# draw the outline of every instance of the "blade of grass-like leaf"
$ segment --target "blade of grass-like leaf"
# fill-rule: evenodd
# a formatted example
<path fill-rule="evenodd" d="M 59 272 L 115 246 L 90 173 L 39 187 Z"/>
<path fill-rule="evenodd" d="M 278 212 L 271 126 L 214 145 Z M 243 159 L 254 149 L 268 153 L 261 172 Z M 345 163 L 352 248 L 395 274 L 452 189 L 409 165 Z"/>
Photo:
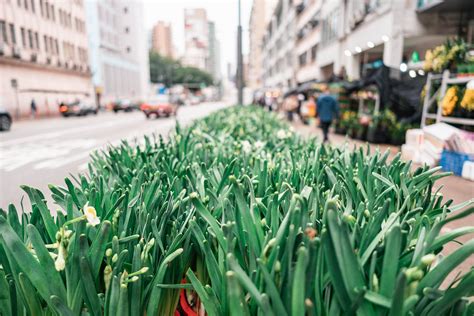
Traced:
<path fill-rule="evenodd" d="M 6 278 L 4 270 L 0 270 L 0 315 L 13 315 L 12 311 L 12 307 L 11 305 L 12 299 L 10 293 L 9 285 Z"/>
<path fill-rule="evenodd" d="M 207 314 L 210 316 L 217 315 L 215 316 L 219 315 L 218 310 L 218 306 L 211 300 L 204 287 L 201 283 L 197 278 L 191 269 L 188 269 L 186 275 L 190 281 L 203 304 Z"/>
<path fill-rule="evenodd" d="M 226 275 L 228 283 L 228 289 L 229 311 L 230 316 L 243 316 L 250 315 L 249 310 L 248 312 L 247 304 L 244 300 L 241 289 L 240 285 L 235 274 L 237 273 L 231 271 L 227 271 Z"/>
<path fill-rule="evenodd" d="M 19 280 L 20 284 L 19 285 L 24 295 L 24 297 L 26 301 L 27 306 L 31 315 L 39 315 L 43 314 L 43 310 L 38 296 L 36 295 L 36 291 L 24 273 L 19 273 Z"/>
<path fill-rule="evenodd" d="M 430 287 L 435 288 L 439 286 L 447 275 L 456 267 L 460 264 L 467 258 L 473 254 L 474 254 L 474 240 L 471 240 L 459 248 L 454 252 L 450 254 L 445 257 L 432 269 L 426 274 L 420 282 L 417 288 L 417 293 L 421 294 L 424 288 Z"/>
<path fill-rule="evenodd" d="M 0 216 L 0 237 L 2 238 L 5 250 L 9 252 L 11 257 L 15 262 L 10 262 L 10 264 L 14 264 L 18 267 L 19 271 L 23 271 L 37 290 L 44 300 L 50 303 L 51 290 L 49 286 L 49 281 L 43 271 L 42 267 L 25 246 L 3 217 Z"/>
<path fill-rule="evenodd" d="M 52 294 L 53 294 L 65 302 L 66 302 L 66 290 L 62 279 L 59 273 L 55 268 L 54 262 L 42 239 L 41 238 L 39 233 L 35 226 L 28 224 L 27 227 L 27 231 L 39 262 L 43 268 L 44 273 L 48 280 L 48 285 L 51 289 Z"/>
<path fill-rule="evenodd" d="M 306 248 L 300 247 L 297 252 L 297 259 L 295 271 L 293 279 L 292 292 L 292 299 L 291 301 L 292 311 L 291 315 L 297 315 L 305 316 L 305 279 L 306 269 L 308 262 L 308 252 Z"/>
<path fill-rule="evenodd" d="M 160 265 L 158 269 L 156 274 L 151 283 L 152 288 L 151 292 L 149 296 L 149 300 L 147 308 L 147 315 L 157 315 L 158 307 L 161 302 L 161 297 L 162 289 L 156 285 L 162 283 L 169 264 L 176 258 L 183 253 L 183 248 L 180 248 L 175 251 L 167 256 Z"/>
<path fill-rule="evenodd" d="M 81 257 L 80 262 L 80 268 L 82 276 L 81 279 L 82 282 L 83 296 L 87 306 L 89 307 L 89 312 L 93 315 L 102 315 L 101 307 L 94 280 L 92 276 L 89 262 L 86 257 Z"/>
<path fill-rule="evenodd" d="M 386 297 L 392 297 L 393 292 L 395 288 L 396 280 L 398 269 L 399 258 L 401 249 L 402 233 L 399 225 L 395 225 L 388 233 L 386 239 L 385 251 L 383 261 L 381 272 L 380 289 L 380 294 Z"/>
<path fill-rule="evenodd" d="M 109 232 L 112 224 L 108 221 L 104 221 L 101 225 L 100 230 L 97 234 L 92 243 L 89 249 L 89 255 L 92 275 L 94 279 L 97 279 L 100 271 L 99 270 L 103 261 L 103 257 L 106 249 L 109 236 Z"/>
<path fill-rule="evenodd" d="M 396 285 L 392 299 L 391 307 L 389 312 L 389 316 L 402 316 L 403 314 L 403 305 L 405 289 L 406 284 L 407 280 L 406 276 L 405 271 L 401 271 L 398 276 Z"/>

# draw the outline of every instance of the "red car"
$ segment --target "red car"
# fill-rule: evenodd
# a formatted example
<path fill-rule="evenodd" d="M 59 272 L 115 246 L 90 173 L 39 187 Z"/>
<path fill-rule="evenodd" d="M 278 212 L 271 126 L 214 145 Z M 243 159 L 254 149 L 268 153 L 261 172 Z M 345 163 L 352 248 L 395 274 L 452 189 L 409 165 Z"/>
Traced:
<path fill-rule="evenodd" d="M 158 117 L 168 117 L 172 115 L 176 115 L 177 105 L 171 102 L 169 96 L 165 95 L 159 95 L 141 104 L 140 109 L 143 111 L 147 118 L 150 118 L 152 114 Z"/>

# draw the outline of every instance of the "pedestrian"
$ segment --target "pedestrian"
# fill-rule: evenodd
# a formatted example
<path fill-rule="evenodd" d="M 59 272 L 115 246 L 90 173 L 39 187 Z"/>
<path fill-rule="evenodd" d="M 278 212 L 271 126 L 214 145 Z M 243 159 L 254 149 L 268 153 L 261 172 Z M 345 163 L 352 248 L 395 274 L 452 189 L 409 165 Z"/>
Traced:
<path fill-rule="evenodd" d="M 31 107 L 31 114 L 32 118 L 35 118 L 37 113 L 37 107 L 34 99 L 32 99 L 30 107 Z"/>
<path fill-rule="evenodd" d="M 329 141 L 328 137 L 329 129 L 333 120 L 338 118 L 339 113 L 339 106 L 337 100 L 333 96 L 329 94 L 329 88 L 326 86 L 324 86 L 322 93 L 317 100 L 317 115 L 319 118 L 320 124 L 323 134 L 323 142 L 327 142 Z"/>

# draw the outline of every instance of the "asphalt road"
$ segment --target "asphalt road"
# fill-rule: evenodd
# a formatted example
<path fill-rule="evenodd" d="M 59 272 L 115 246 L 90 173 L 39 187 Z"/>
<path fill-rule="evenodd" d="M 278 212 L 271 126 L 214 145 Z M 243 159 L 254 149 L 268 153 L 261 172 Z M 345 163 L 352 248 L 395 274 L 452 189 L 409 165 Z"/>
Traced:
<path fill-rule="evenodd" d="M 49 193 L 47 185 L 51 183 L 63 185 L 65 177 L 71 174 L 76 174 L 86 171 L 90 153 L 111 144 L 117 144 L 123 139 L 131 140 L 144 135 L 150 135 L 154 133 L 166 135 L 173 129 L 176 123 L 176 118 L 164 118 L 147 120 L 140 111 L 130 113 L 100 113 L 95 116 L 63 118 L 59 117 L 45 119 L 20 121 L 13 124 L 11 131 L 0 133 L 0 207 L 6 209 L 9 203 L 14 203 L 20 211 L 21 198 L 24 197 L 25 210 L 30 210 L 28 198 L 19 186 L 23 184 L 38 188 L 44 192 Z M 188 124 L 193 120 L 204 116 L 218 109 L 222 108 L 227 105 L 223 103 L 204 103 L 200 105 L 181 107 L 178 112 L 177 119 L 182 125 Z"/>

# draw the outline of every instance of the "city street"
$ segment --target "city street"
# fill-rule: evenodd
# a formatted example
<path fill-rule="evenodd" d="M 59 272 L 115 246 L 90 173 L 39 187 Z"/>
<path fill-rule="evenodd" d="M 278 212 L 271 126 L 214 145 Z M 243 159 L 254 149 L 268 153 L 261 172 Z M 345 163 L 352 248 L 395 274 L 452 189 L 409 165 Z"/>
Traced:
<path fill-rule="evenodd" d="M 174 128 L 176 122 L 174 117 L 147 120 L 142 112 L 122 113 L 115 114 L 108 112 L 95 116 L 63 118 L 59 117 L 33 121 L 29 120 L 17 122 L 13 125 L 10 132 L 0 133 L 0 207 L 6 208 L 10 202 L 19 207 L 21 199 L 26 194 L 20 189 L 20 185 L 25 184 L 38 188 L 46 193 L 48 183 L 63 184 L 69 173 L 75 174 L 86 170 L 90 153 L 111 144 L 117 144 L 123 139 L 132 140 L 138 137 L 155 133 L 165 135 Z M 216 110 L 223 108 L 227 104 L 222 103 L 204 103 L 194 106 L 186 106 L 179 109 L 177 119 L 182 124 L 187 124 Z"/>

